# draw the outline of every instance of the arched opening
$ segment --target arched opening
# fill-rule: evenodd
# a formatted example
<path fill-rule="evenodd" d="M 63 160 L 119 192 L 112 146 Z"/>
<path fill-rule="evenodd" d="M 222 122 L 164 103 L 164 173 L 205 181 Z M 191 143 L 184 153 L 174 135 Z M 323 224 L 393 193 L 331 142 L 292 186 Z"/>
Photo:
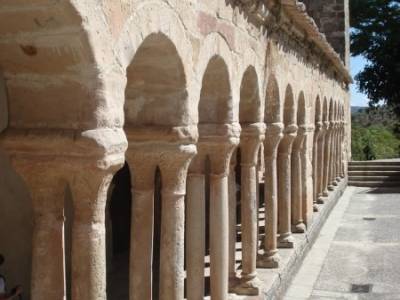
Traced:
<path fill-rule="evenodd" d="M 203 77 L 199 106 L 199 124 L 224 124 L 229 123 L 232 119 L 232 103 L 228 69 L 223 59 L 219 56 L 214 56 L 209 62 Z"/>
<path fill-rule="evenodd" d="M 240 91 L 240 95 L 239 118 L 240 124 L 258 123 L 262 120 L 262 115 L 260 110 L 261 104 L 259 94 L 259 90 L 257 74 L 253 66 L 249 66 L 243 76 Z"/>
<path fill-rule="evenodd" d="M 268 124 L 282 122 L 280 103 L 279 88 L 277 81 L 275 77 L 271 76 L 269 79 L 267 86 L 266 94 L 265 113 L 265 120 L 266 124 Z"/>
<path fill-rule="evenodd" d="M 127 84 L 125 94 L 126 101 L 125 104 L 125 127 L 150 126 L 176 126 L 188 123 L 187 106 L 188 94 L 186 88 L 186 79 L 182 62 L 173 43 L 164 35 L 160 33 L 148 35 L 137 51 L 131 63 L 127 69 Z"/>
<path fill-rule="evenodd" d="M 306 124 L 306 102 L 303 91 L 302 93 L 301 91 L 298 99 L 297 118 L 297 122 L 298 126 L 302 126 Z"/>
<path fill-rule="evenodd" d="M 293 92 L 292 88 L 289 84 L 286 89 L 284 102 L 283 121 L 285 127 L 290 126 L 288 125 L 296 124 L 296 109 Z"/>
<path fill-rule="evenodd" d="M 110 185 L 106 209 L 106 246 L 107 268 L 107 293 L 110 299 L 129 299 L 129 259 L 130 241 L 131 219 L 131 207 L 132 203 L 131 186 L 131 176 L 128 164 L 126 163 L 114 176 Z"/>

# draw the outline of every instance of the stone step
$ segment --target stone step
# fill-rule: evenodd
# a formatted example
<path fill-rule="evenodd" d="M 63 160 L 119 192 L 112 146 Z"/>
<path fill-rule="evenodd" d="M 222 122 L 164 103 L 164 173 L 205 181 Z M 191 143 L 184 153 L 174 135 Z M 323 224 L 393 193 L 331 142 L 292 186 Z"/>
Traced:
<path fill-rule="evenodd" d="M 396 181 L 400 182 L 400 176 L 379 176 L 381 175 L 375 176 L 354 176 L 353 175 L 349 176 L 349 178 L 350 181 L 380 181 L 384 182 L 389 181 Z"/>
<path fill-rule="evenodd" d="M 349 172 L 350 171 L 400 171 L 400 166 L 398 165 L 373 165 L 369 166 L 365 165 L 352 165 L 348 167 Z"/>
<path fill-rule="evenodd" d="M 383 166 L 388 165 L 392 166 L 396 165 L 400 167 L 400 161 L 351 161 L 350 163 L 349 161 L 349 166 Z"/>
<path fill-rule="evenodd" d="M 400 171 L 366 171 L 363 170 L 359 171 L 349 171 L 348 173 L 349 177 L 354 176 L 400 176 Z"/>
<path fill-rule="evenodd" d="M 349 186 L 364 187 L 400 187 L 400 181 L 385 181 L 387 182 L 381 181 L 351 181 L 351 179 L 348 183 Z"/>

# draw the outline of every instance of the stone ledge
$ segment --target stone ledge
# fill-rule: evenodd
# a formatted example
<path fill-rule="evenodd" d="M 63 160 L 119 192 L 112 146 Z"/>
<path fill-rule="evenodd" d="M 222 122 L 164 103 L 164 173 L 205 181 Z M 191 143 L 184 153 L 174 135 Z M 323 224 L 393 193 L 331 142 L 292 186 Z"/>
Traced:
<path fill-rule="evenodd" d="M 295 241 L 295 249 L 279 249 L 279 253 L 281 257 L 281 267 L 277 269 L 257 269 L 259 279 L 263 282 L 262 294 L 258 296 L 241 296 L 231 295 L 230 299 L 235 300 L 258 300 L 281 299 L 283 296 L 291 281 L 300 267 L 306 255 L 313 245 L 323 225 L 343 193 L 347 186 L 347 178 L 344 178 L 327 197 L 328 199 L 323 205 L 319 205 L 321 211 L 314 213 L 312 224 L 305 234 L 293 234 Z"/>

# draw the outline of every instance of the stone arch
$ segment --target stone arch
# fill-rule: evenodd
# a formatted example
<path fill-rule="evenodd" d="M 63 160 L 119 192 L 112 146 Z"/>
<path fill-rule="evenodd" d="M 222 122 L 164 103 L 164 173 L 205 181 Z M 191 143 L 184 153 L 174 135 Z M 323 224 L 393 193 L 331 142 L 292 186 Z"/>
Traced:
<path fill-rule="evenodd" d="M 249 66 L 246 70 L 243 76 L 240 91 L 239 117 L 239 122 L 242 124 L 254 123 L 261 122 L 262 120 L 261 104 L 259 92 L 258 77 L 255 69 L 253 66 Z"/>
<path fill-rule="evenodd" d="M 62 3 L 42 3 L 32 4 L 28 9 L 17 4 L 6 4 L 0 8 L 0 18 L 3 24 L 7 24 L 0 32 L 0 67 L 4 72 L 4 76 L 7 84 L 10 127 L 17 128 L 54 128 L 67 129 L 94 128 L 100 122 L 101 114 L 94 113 L 99 105 L 104 108 L 104 96 L 93 92 L 93 85 L 102 85 L 98 72 L 93 72 L 100 60 L 92 43 L 92 34 L 88 26 L 83 26 L 85 12 L 83 7 L 70 1 L 62 1 Z M 45 24 L 46 20 L 52 20 L 51 26 Z M 20 39 L 21 34 L 25 36 L 23 44 Z M 25 22 L 14 22 L 21 17 Z M 50 108 L 52 113 L 47 113 Z"/>
<path fill-rule="evenodd" d="M 281 108 L 280 101 L 280 95 L 279 86 L 275 76 L 271 75 L 269 78 L 267 85 L 266 93 L 265 116 L 265 122 L 268 124 L 274 123 L 278 123 L 282 122 Z"/>
<path fill-rule="evenodd" d="M 297 118 L 297 124 L 300 125 L 305 125 L 307 122 L 307 112 L 306 101 L 303 90 L 301 91 L 298 98 Z"/>
<path fill-rule="evenodd" d="M 203 40 L 195 68 L 196 81 L 202 83 L 197 87 L 198 95 L 201 95 L 198 99 L 198 107 L 200 107 L 204 90 L 204 79 L 210 70 L 211 62 L 215 62 L 219 61 L 219 68 L 225 69 L 224 82 L 225 87 L 222 88 L 226 90 L 226 83 L 229 83 L 230 95 L 227 105 L 229 106 L 231 111 L 229 116 L 228 123 L 237 122 L 238 119 L 239 101 L 238 89 L 235 90 L 236 82 L 232 74 L 234 74 L 233 69 L 235 65 L 230 48 L 226 41 L 219 33 L 215 32 L 211 33 Z M 199 123 L 201 123 L 199 114 L 198 116 Z"/>
<path fill-rule="evenodd" d="M 297 116 L 296 111 L 295 98 L 294 97 L 293 90 L 290 84 L 289 84 L 286 89 L 285 94 L 283 112 L 283 122 L 285 126 L 286 126 L 298 123 L 296 121 Z"/>
<path fill-rule="evenodd" d="M 227 66 L 223 59 L 219 56 L 213 56 L 209 62 L 203 77 L 199 105 L 199 124 L 224 124 L 232 122 L 232 110 L 231 89 L 228 70 Z"/>
<path fill-rule="evenodd" d="M 127 69 L 127 78 L 125 110 L 125 122 L 126 126 L 177 126 L 187 124 L 189 119 L 187 109 L 188 103 L 188 94 L 186 84 L 186 79 L 182 62 L 173 43 L 164 35 L 159 33 L 149 35 L 138 49 L 131 63 Z"/>

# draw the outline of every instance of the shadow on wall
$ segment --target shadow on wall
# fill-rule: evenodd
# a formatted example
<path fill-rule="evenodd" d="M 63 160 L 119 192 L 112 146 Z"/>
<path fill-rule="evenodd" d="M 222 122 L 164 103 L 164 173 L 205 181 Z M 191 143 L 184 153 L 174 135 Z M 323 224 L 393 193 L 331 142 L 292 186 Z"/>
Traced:
<path fill-rule="evenodd" d="M 23 300 L 29 299 L 31 266 L 32 244 L 32 230 L 33 226 L 32 219 L 32 209 L 31 202 L 28 191 L 22 179 L 16 173 L 13 169 L 8 158 L 4 152 L 0 150 L 0 251 L 6 258 L 4 265 L 0 268 L 0 273 L 6 277 L 8 287 L 12 287 L 18 284 L 22 285 L 23 289 Z"/>

